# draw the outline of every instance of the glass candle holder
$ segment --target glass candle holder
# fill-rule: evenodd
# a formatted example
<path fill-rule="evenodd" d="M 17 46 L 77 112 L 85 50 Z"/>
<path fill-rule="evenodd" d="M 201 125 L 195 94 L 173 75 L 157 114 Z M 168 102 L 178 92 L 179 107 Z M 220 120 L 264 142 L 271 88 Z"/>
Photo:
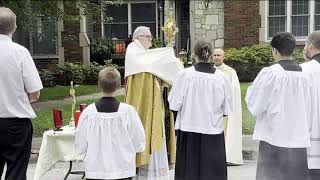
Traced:
<path fill-rule="evenodd" d="M 53 117 L 55 129 L 55 131 L 62 131 L 62 129 L 61 129 L 63 126 L 63 122 L 62 109 L 53 109 Z"/>

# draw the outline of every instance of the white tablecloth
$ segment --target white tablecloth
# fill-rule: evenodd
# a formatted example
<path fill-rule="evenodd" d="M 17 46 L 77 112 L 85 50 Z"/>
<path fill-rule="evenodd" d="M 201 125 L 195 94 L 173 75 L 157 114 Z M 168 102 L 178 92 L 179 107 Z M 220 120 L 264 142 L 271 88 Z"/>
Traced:
<path fill-rule="evenodd" d="M 34 180 L 40 180 L 43 175 L 54 167 L 55 164 L 60 161 L 74 161 L 83 159 L 80 157 L 76 157 L 75 152 L 75 148 L 74 144 L 75 138 L 75 128 L 72 128 L 68 126 L 64 126 L 62 131 L 55 131 L 51 130 L 44 132 L 41 146 L 37 163 L 34 176 Z"/>

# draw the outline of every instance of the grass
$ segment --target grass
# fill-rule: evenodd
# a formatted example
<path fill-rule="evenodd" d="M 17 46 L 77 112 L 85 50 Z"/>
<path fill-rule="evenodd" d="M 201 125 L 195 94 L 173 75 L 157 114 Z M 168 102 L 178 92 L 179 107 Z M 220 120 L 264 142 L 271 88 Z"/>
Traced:
<path fill-rule="evenodd" d="M 41 90 L 41 93 L 39 101 L 47 101 L 52 100 L 63 99 L 69 97 L 69 94 L 70 86 L 58 86 L 60 87 L 56 87 L 44 88 L 45 89 Z M 81 85 L 79 86 L 75 86 L 76 96 L 85 95 L 101 92 L 97 85 Z"/>
<path fill-rule="evenodd" d="M 43 111 L 37 113 L 37 118 L 36 118 L 32 120 L 33 124 L 34 132 L 33 136 L 36 137 L 42 137 L 43 133 L 46 131 L 54 128 L 53 120 L 52 109 L 47 109 Z M 59 106 L 61 105 L 57 104 L 57 108 L 63 109 L 63 113 L 62 111 L 64 121 L 64 125 L 68 125 L 70 120 L 71 114 L 71 104 L 69 105 Z M 76 107 L 76 109 L 79 109 L 79 105 L 82 103 L 90 104 L 96 101 L 98 99 L 91 99 L 93 100 L 81 101 L 77 102 Z M 123 101 L 124 97 L 125 96 L 119 96 L 116 98 L 120 101 Z"/>
<path fill-rule="evenodd" d="M 41 137 L 44 131 L 55 128 L 54 127 L 53 122 L 52 109 L 47 109 L 45 110 L 37 113 L 37 118 L 33 119 L 34 132 L 34 136 L 37 137 Z M 242 126 L 243 128 L 243 134 L 252 134 L 253 132 L 254 127 L 255 123 L 255 119 L 250 113 L 247 108 L 245 101 L 245 99 L 246 91 L 249 85 L 249 83 L 241 83 L 242 108 L 243 114 L 242 112 L 243 120 Z M 58 88 L 48 88 L 46 92 L 50 94 L 49 92 L 53 93 L 57 93 L 52 95 L 48 95 L 46 99 L 54 98 L 55 97 L 62 98 L 62 96 L 58 96 L 58 94 L 62 95 L 64 92 L 68 97 L 69 87 L 60 87 Z M 62 108 L 63 110 L 64 123 L 66 126 L 69 122 L 71 116 L 70 111 L 71 113 L 71 105 L 68 105 L 62 106 L 58 104 L 55 106 L 58 108 Z M 96 86 L 82 86 L 76 87 L 77 96 L 78 95 L 83 94 L 81 95 L 95 93 L 94 89 L 98 87 Z M 76 109 L 79 109 L 79 104 L 83 103 L 90 104 L 96 101 L 96 99 L 91 99 L 93 100 L 81 101 L 77 102 Z M 124 97 L 125 96 L 117 96 L 118 100 L 123 101 Z M 41 96 L 45 94 L 44 92 Z M 95 91 L 98 92 L 100 91 Z"/>
<path fill-rule="evenodd" d="M 249 85 L 249 83 L 241 83 L 241 89 L 242 107 L 242 114 L 243 120 L 242 124 L 243 134 L 253 134 L 253 132 L 255 124 L 255 119 L 251 114 L 247 108 L 247 106 L 245 100 L 246 92 Z"/>

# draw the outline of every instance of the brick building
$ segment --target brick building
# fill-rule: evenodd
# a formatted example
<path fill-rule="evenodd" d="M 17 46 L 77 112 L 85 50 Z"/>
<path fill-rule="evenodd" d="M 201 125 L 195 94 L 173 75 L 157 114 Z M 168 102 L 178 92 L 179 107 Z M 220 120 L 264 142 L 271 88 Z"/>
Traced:
<path fill-rule="evenodd" d="M 85 17 L 78 21 L 71 23 L 57 22 L 55 27 L 46 17 L 39 18 L 39 25 L 38 32 L 34 33 L 29 33 L 18 32 L 15 38 L 17 42 L 26 45 L 30 50 L 38 67 L 43 68 L 52 68 L 55 64 L 67 61 L 88 64 L 90 61 L 90 42 L 95 38 L 106 38 L 110 39 L 114 38 L 125 40 L 133 31 L 138 26 L 142 25 L 149 26 L 155 38 L 163 39 L 163 34 L 161 28 L 170 11 L 175 15 L 176 23 L 180 30 L 176 38 L 176 48 L 177 54 L 182 48 L 188 50 L 192 46 L 196 39 L 203 38 L 210 40 L 214 47 L 229 48 L 239 48 L 250 45 L 269 42 L 271 38 L 276 32 L 283 31 L 291 32 L 297 37 L 298 44 L 303 45 L 308 34 L 314 30 L 320 30 L 320 0 L 230 0 L 226 1 L 218 0 L 127 0 L 125 4 L 119 5 L 108 5 L 106 15 L 113 17 L 113 21 L 109 22 L 104 21 L 103 13 L 99 12 L 95 14 Z M 62 7 L 66 14 L 81 14 L 82 9 L 75 5 L 71 7 Z"/>

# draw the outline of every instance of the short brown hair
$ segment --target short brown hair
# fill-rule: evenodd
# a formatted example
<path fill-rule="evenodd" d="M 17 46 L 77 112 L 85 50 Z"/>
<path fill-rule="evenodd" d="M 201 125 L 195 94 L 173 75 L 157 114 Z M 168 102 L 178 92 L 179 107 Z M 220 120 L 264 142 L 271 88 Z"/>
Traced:
<path fill-rule="evenodd" d="M 101 70 L 98 75 L 98 81 L 99 85 L 103 92 L 107 93 L 111 93 L 116 91 L 116 90 L 120 88 L 121 82 L 121 76 L 118 70 L 114 67 L 109 66 Z"/>
<path fill-rule="evenodd" d="M 313 31 L 308 37 L 308 38 L 307 42 L 308 41 L 313 44 L 313 45 L 316 49 L 320 49 L 320 32 L 318 29 L 317 31 Z"/>
<path fill-rule="evenodd" d="M 8 8 L 4 7 L 0 7 L 0 34 L 8 35 L 10 33 L 16 28 L 16 16 L 13 12 L 13 11 Z"/>

